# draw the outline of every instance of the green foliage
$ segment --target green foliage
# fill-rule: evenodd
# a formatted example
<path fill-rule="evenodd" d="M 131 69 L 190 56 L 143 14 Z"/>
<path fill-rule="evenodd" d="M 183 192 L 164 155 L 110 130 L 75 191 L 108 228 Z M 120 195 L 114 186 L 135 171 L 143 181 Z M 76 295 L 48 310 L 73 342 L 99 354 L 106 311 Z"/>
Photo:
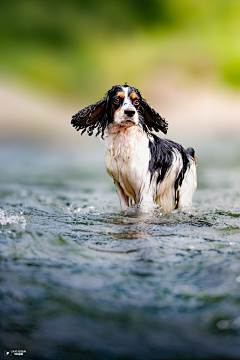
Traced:
<path fill-rule="evenodd" d="M 226 66 L 224 69 L 224 76 L 226 81 L 231 84 L 236 86 L 240 86 L 240 60 L 236 60 L 236 61 L 230 63 L 226 65 Z"/>
<path fill-rule="evenodd" d="M 239 42 L 240 18 L 240 2 L 235 0 L 120 0 L 67 0 L 20 0 L 9 0 L 1 3 L 0 24 L 0 43 L 1 49 L 0 66 L 1 72 L 7 72 L 47 91 L 57 92 L 65 96 L 92 95 L 110 87 L 114 84 L 128 82 L 137 85 L 156 71 L 167 66 L 184 69 L 193 77 L 211 76 L 235 85 L 240 86 L 240 72 L 239 68 L 240 50 Z"/>

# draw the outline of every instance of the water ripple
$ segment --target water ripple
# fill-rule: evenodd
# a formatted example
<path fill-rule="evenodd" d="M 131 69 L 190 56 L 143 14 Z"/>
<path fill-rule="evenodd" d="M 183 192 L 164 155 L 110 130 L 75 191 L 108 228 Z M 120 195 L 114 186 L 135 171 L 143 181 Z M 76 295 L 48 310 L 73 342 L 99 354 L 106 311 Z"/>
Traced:
<path fill-rule="evenodd" d="M 192 209 L 185 211 L 176 210 L 165 216 L 159 207 L 152 215 L 138 214 L 133 207 L 129 212 L 120 212 L 118 200 L 111 181 L 95 160 L 78 164 L 78 159 L 73 156 L 64 160 L 60 155 L 54 155 L 54 170 L 45 161 L 46 153 L 37 152 L 23 157 L 32 167 L 21 166 L 21 151 L 18 158 L 9 152 L 7 161 L 12 164 L 11 169 L 2 166 L 0 185 L 0 255 L 1 277 L 0 297 L 1 339 L 5 348 L 27 348 L 26 358 L 50 359 L 111 359 L 115 358 L 148 359 L 176 359 L 180 353 L 183 359 L 204 358 L 238 358 L 240 351 L 240 294 L 240 235 L 240 194 L 236 180 L 239 176 L 236 169 L 228 171 L 228 187 L 221 186 L 217 179 L 225 174 L 224 169 L 212 170 L 205 167 L 200 174 L 205 185 L 196 192 Z M 217 186 L 213 186 L 214 178 Z"/>

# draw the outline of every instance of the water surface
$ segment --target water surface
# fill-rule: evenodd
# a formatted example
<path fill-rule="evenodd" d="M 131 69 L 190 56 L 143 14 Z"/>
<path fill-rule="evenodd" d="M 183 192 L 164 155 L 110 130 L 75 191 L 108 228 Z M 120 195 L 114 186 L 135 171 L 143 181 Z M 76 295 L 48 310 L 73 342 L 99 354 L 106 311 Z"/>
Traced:
<path fill-rule="evenodd" d="M 1 266 L 0 287 L 1 355 L 5 349 L 26 349 L 24 358 L 35 359 L 239 359 L 240 355 L 240 156 L 240 148 L 235 144 L 216 144 L 210 149 L 199 148 L 198 186 L 192 210 L 184 212 L 176 211 L 164 216 L 160 209 L 153 216 L 131 216 L 121 213 L 117 195 L 111 180 L 104 170 L 103 153 L 90 153 L 76 149 L 65 151 L 53 148 L 11 147 L 1 147 L 0 178 L 0 262 Z"/>

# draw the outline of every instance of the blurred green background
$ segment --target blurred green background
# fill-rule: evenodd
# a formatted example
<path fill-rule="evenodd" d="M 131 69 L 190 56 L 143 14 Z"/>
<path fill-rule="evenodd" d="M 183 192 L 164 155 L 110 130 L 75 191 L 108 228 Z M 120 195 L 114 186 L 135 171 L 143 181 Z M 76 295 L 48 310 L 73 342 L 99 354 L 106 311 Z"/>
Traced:
<path fill-rule="evenodd" d="M 61 0 L 55 1 L 9 0 L 1 3 L 0 22 L 0 67 L 2 108 L 8 105 L 8 109 L 3 110 L 0 120 L 3 126 L 2 137 L 13 139 L 20 137 L 45 137 L 50 136 L 56 128 L 57 117 L 65 127 L 63 116 L 69 126 L 69 117 L 83 107 L 102 98 L 108 89 L 117 84 L 127 83 L 140 89 L 143 94 L 158 111 L 170 119 L 170 129 L 185 118 L 187 127 L 193 120 L 194 112 L 198 114 L 195 121 L 196 127 L 206 115 L 191 96 L 202 98 L 212 99 L 207 106 L 212 116 L 207 122 L 217 120 L 219 111 L 224 117 L 234 108 L 231 118 L 233 125 L 228 133 L 229 137 L 239 134 L 238 124 L 240 79 L 240 2 L 236 0 L 103 0 Z M 33 117 L 42 119 L 42 128 L 37 125 L 33 126 Z M 194 110 L 188 114 L 188 103 L 194 104 Z M 223 105 L 225 100 L 226 104 L 223 110 L 219 110 L 217 103 Z M 227 134 L 223 125 L 221 134 Z"/>

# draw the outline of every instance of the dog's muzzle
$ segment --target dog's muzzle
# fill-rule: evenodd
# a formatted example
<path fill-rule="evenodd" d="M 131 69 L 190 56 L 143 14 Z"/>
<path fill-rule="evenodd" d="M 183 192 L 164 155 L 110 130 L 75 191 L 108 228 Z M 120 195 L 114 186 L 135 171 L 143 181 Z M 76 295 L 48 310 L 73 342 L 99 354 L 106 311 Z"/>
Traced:
<path fill-rule="evenodd" d="M 117 112 L 116 111 L 115 122 L 121 126 L 125 126 L 127 127 L 138 124 L 138 114 L 135 108 L 129 104 L 124 106 L 118 111 Z"/>

